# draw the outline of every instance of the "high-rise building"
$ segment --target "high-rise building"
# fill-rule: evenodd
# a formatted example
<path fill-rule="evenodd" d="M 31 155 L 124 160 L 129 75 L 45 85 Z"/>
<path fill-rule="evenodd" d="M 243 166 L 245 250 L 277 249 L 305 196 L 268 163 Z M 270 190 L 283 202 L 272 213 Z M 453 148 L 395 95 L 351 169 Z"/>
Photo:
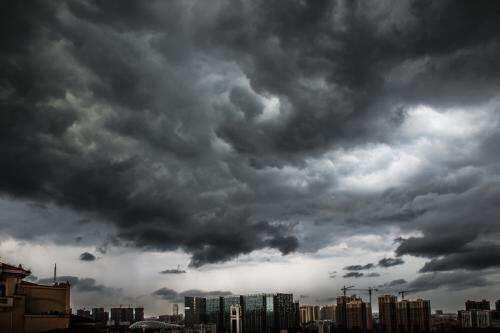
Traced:
<path fill-rule="evenodd" d="M 130 307 L 124 308 L 126 307 L 120 307 L 118 308 L 111 308 L 111 316 L 110 318 L 114 325 L 117 326 L 127 326 L 133 323 L 134 321 L 134 309 Z"/>
<path fill-rule="evenodd" d="M 297 315 L 296 306 L 293 300 L 293 294 L 278 293 L 273 295 L 273 319 L 274 323 L 272 332 L 289 331 L 293 331 L 297 329 Z"/>
<path fill-rule="evenodd" d="M 353 297 L 350 302 L 346 303 L 346 307 L 347 329 L 351 331 L 365 332 L 373 330 L 372 314 L 371 307 L 369 303 L 364 302 L 359 298 Z"/>
<path fill-rule="evenodd" d="M 240 310 L 242 317 L 242 321 L 243 323 L 245 319 L 244 316 L 244 307 L 243 296 L 237 295 L 232 295 L 230 296 L 225 296 L 223 299 L 223 330 L 226 332 L 230 332 L 231 328 L 230 316 L 230 312 L 231 306 L 236 305 L 240 306 Z"/>
<path fill-rule="evenodd" d="M 241 306 L 237 304 L 234 304 L 230 306 L 230 333 L 241 333 L 242 331 L 243 326 L 242 319 L 242 310 Z"/>
<path fill-rule="evenodd" d="M 318 333 L 330 333 L 334 332 L 334 322 L 331 320 L 319 320 L 317 325 Z"/>
<path fill-rule="evenodd" d="M 320 318 L 320 307 L 316 305 L 301 305 L 299 309 L 300 313 L 300 324 L 303 325 L 314 321 L 318 321 Z"/>
<path fill-rule="evenodd" d="M 202 324 L 205 322 L 206 304 L 206 299 L 202 297 L 197 297 L 185 296 L 185 323 L 186 327 L 192 327 L 196 324 Z"/>
<path fill-rule="evenodd" d="M 266 329 L 265 331 L 269 333 L 272 332 L 275 326 L 274 305 L 274 296 L 271 294 L 267 294 L 265 295 L 266 309 Z"/>
<path fill-rule="evenodd" d="M 122 311 L 121 316 L 122 322 L 126 323 L 129 325 L 133 323 L 134 319 L 134 309 L 130 307 L 126 307 L 128 308 L 122 308 Z"/>
<path fill-rule="evenodd" d="M 351 300 L 351 296 L 340 296 L 338 297 L 337 298 L 337 302 L 335 310 L 336 323 L 338 328 L 340 331 L 347 330 L 347 303 Z"/>
<path fill-rule="evenodd" d="M 223 297 L 210 297 L 206 299 L 206 309 L 205 320 L 207 324 L 212 324 L 216 325 L 217 330 L 223 330 Z"/>
<path fill-rule="evenodd" d="M 300 329 L 300 305 L 298 301 L 297 301 L 293 303 L 293 311 L 292 316 L 294 320 L 294 323 L 292 327 L 292 331 L 296 331 Z"/>
<path fill-rule="evenodd" d="M 134 310 L 134 322 L 143 321 L 144 319 L 144 308 L 140 307 L 136 307 Z"/>
<path fill-rule="evenodd" d="M 179 305 L 176 303 L 175 302 L 172 306 L 172 314 L 173 316 L 177 316 L 179 313 Z"/>
<path fill-rule="evenodd" d="M 465 328 L 485 328 L 491 326 L 491 310 L 481 310 L 473 309 L 471 310 L 462 310 L 458 312 L 458 319 L 460 327 Z"/>
<path fill-rule="evenodd" d="M 496 311 L 500 311 L 500 300 L 496 300 L 495 303 L 495 309 Z"/>
<path fill-rule="evenodd" d="M 488 300 L 484 300 L 484 299 L 480 301 L 467 300 L 465 303 L 466 311 L 475 310 L 490 310 L 490 303 Z"/>
<path fill-rule="evenodd" d="M 429 331 L 431 326 L 431 312 L 430 301 L 428 300 L 416 299 L 418 300 L 402 300 L 396 303 L 396 317 L 398 330 L 402 332 L 414 332 Z"/>
<path fill-rule="evenodd" d="M 379 316 L 379 325 L 382 331 L 389 333 L 396 332 L 397 328 L 396 309 L 397 301 L 397 297 L 392 295 L 383 295 L 378 298 Z"/>
<path fill-rule="evenodd" d="M 373 326 L 372 313 L 370 304 L 364 302 L 359 298 L 355 296 L 341 296 L 337 298 L 337 304 L 335 310 L 336 323 L 339 331 L 352 331 L 352 330 L 364 332 L 372 330 Z"/>
<path fill-rule="evenodd" d="M 78 316 L 87 318 L 91 318 L 91 315 L 90 310 L 82 309 L 78 309 L 76 313 L 77 315 Z"/>
<path fill-rule="evenodd" d="M 113 323 L 115 325 L 119 325 L 119 324 L 121 320 L 121 308 L 111 308 L 110 311 L 110 319 Z"/>
<path fill-rule="evenodd" d="M 243 296 L 244 310 L 244 322 L 243 331 L 247 333 L 256 333 L 265 332 L 266 328 L 266 296 L 263 294 L 259 294 L 255 295 L 249 295 Z"/>
<path fill-rule="evenodd" d="M 108 320 L 107 316 L 107 312 L 105 312 L 104 308 L 93 308 L 92 311 L 92 318 L 97 321 L 102 323 L 106 323 Z"/>
<path fill-rule="evenodd" d="M 320 320 L 335 320 L 335 305 L 325 305 L 320 307 Z"/>

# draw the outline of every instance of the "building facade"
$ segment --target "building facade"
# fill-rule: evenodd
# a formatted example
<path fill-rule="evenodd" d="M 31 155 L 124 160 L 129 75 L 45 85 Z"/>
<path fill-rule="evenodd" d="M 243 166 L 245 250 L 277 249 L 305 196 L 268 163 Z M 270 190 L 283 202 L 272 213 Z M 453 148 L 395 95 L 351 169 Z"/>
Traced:
<path fill-rule="evenodd" d="M 250 333 L 256 333 L 265 332 L 267 324 L 266 321 L 266 296 L 262 294 L 258 294 L 256 295 L 249 295 L 243 296 L 243 301 L 245 309 L 244 316 L 244 327 L 243 331 Z"/>
<path fill-rule="evenodd" d="M 359 298 L 355 296 L 341 296 L 337 298 L 337 304 L 335 310 L 335 315 L 337 328 L 340 332 L 353 331 L 367 332 L 373 330 L 373 324 L 372 313 L 370 304 L 364 302 Z"/>
<path fill-rule="evenodd" d="M 428 300 L 416 299 L 418 300 L 402 300 L 396 303 L 396 312 L 397 326 L 399 331 L 404 332 L 416 332 L 429 331 L 431 326 L 431 312 L 430 301 Z"/>
<path fill-rule="evenodd" d="M 491 310 L 478 310 L 472 309 L 474 310 L 468 310 L 462 311 L 464 310 L 458 312 L 458 319 L 460 327 L 465 328 L 486 328 L 491 326 Z"/>
<path fill-rule="evenodd" d="M 335 319 L 335 305 L 325 305 L 320 307 L 320 320 L 327 320 L 334 321 Z"/>
<path fill-rule="evenodd" d="M 241 333 L 243 329 L 243 314 L 241 306 L 237 304 L 230 306 L 230 317 L 229 315 L 230 323 L 230 333 Z"/>
<path fill-rule="evenodd" d="M 23 333 L 21 332 L 34 333 L 59 329 L 66 329 L 69 327 L 71 314 L 70 305 L 70 287 L 69 283 L 58 283 L 54 282 L 53 285 L 42 285 L 22 280 L 30 274 L 30 271 L 25 269 L 20 265 L 17 267 L 0 262 L 0 332 Z"/>
<path fill-rule="evenodd" d="M 191 327 L 191 328 L 195 325 L 200 324 L 205 324 L 206 304 L 206 299 L 202 297 L 195 297 L 185 296 L 185 323 L 186 327 Z"/>
<path fill-rule="evenodd" d="M 108 316 L 109 316 L 108 312 L 106 312 L 104 308 L 100 307 L 102 308 L 93 308 L 92 311 L 92 318 L 97 321 L 103 323 L 107 323 L 108 319 L 109 320 Z"/>
<path fill-rule="evenodd" d="M 210 297 L 206 299 L 206 310 L 205 319 L 207 324 L 212 324 L 216 326 L 218 331 L 223 329 L 223 297 Z"/>
<path fill-rule="evenodd" d="M 484 299 L 480 301 L 467 300 L 465 303 L 466 311 L 477 310 L 490 310 L 490 301 Z"/>
<path fill-rule="evenodd" d="M 134 322 L 143 321 L 144 319 L 144 308 L 142 307 L 137 307 L 135 308 L 134 309 Z"/>
<path fill-rule="evenodd" d="M 353 297 L 350 302 L 346 303 L 346 308 L 347 328 L 349 331 L 366 332 L 372 331 L 373 327 L 372 314 L 370 303 L 366 303 L 359 298 Z"/>
<path fill-rule="evenodd" d="M 397 297 L 392 295 L 383 295 L 378 298 L 379 316 L 379 326 L 382 332 L 392 333 L 397 331 L 396 307 L 397 303 Z"/>
<path fill-rule="evenodd" d="M 318 321 L 320 318 L 320 307 L 317 305 L 301 305 L 299 309 L 300 313 L 300 325 L 304 325 L 310 322 Z"/>
<path fill-rule="evenodd" d="M 244 322 L 244 319 L 243 314 L 245 310 L 244 305 L 243 296 L 239 295 L 230 295 L 232 296 L 227 296 L 223 297 L 223 329 L 226 333 L 231 331 L 230 315 L 231 306 L 235 306 L 238 305 L 242 314 L 242 322 Z"/>

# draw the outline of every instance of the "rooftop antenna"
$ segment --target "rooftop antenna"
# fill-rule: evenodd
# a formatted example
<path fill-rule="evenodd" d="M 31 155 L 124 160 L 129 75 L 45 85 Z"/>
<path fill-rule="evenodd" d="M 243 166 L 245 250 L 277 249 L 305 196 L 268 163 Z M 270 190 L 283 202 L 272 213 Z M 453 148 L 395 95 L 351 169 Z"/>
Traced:
<path fill-rule="evenodd" d="M 55 262 L 54 266 L 54 270 L 53 283 L 55 284 L 57 280 L 57 265 Z"/>

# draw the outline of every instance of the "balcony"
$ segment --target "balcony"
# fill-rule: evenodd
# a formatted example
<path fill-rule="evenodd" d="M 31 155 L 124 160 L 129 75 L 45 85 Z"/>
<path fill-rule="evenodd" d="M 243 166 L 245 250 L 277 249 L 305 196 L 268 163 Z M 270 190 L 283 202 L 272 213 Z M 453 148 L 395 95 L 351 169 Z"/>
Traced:
<path fill-rule="evenodd" d="M 13 297 L 0 297 L 0 308 L 5 307 L 12 307 L 13 305 Z"/>

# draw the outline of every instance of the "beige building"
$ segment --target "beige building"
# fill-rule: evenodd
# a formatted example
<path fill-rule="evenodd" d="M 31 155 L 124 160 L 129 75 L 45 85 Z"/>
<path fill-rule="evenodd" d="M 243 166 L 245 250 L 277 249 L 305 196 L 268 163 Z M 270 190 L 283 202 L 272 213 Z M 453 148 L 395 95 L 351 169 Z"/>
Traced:
<path fill-rule="evenodd" d="M 352 296 L 343 296 L 337 297 L 337 304 L 335 310 L 335 315 L 337 326 L 340 330 L 364 331 L 371 331 L 373 328 L 372 312 L 370 304 L 362 301 L 362 299 L 354 295 Z"/>
<path fill-rule="evenodd" d="M 392 333 L 397 331 L 397 297 L 392 295 L 383 295 L 378 298 L 379 316 L 379 325 L 382 331 L 388 333 Z"/>
<path fill-rule="evenodd" d="M 350 301 L 346 305 L 347 330 L 366 331 L 371 331 L 373 328 L 372 313 L 370 304 L 364 302 L 359 298 L 353 296 Z"/>
<path fill-rule="evenodd" d="M 300 308 L 300 324 L 302 325 L 319 320 L 320 307 L 316 305 L 301 305 Z"/>
<path fill-rule="evenodd" d="M 406 332 L 412 332 L 429 331 L 431 326 L 431 312 L 430 301 L 428 300 L 416 299 L 418 300 L 401 300 L 396 303 L 396 318 L 399 331 Z"/>
<path fill-rule="evenodd" d="M 20 265 L 16 267 L 4 263 L 0 263 L 0 332 L 4 333 L 34 333 L 47 331 L 53 329 L 64 329 L 69 327 L 70 319 L 70 287 L 69 283 L 55 283 L 51 286 L 41 285 L 22 280 L 30 274 L 30 271 L 25 269 Z"/>

